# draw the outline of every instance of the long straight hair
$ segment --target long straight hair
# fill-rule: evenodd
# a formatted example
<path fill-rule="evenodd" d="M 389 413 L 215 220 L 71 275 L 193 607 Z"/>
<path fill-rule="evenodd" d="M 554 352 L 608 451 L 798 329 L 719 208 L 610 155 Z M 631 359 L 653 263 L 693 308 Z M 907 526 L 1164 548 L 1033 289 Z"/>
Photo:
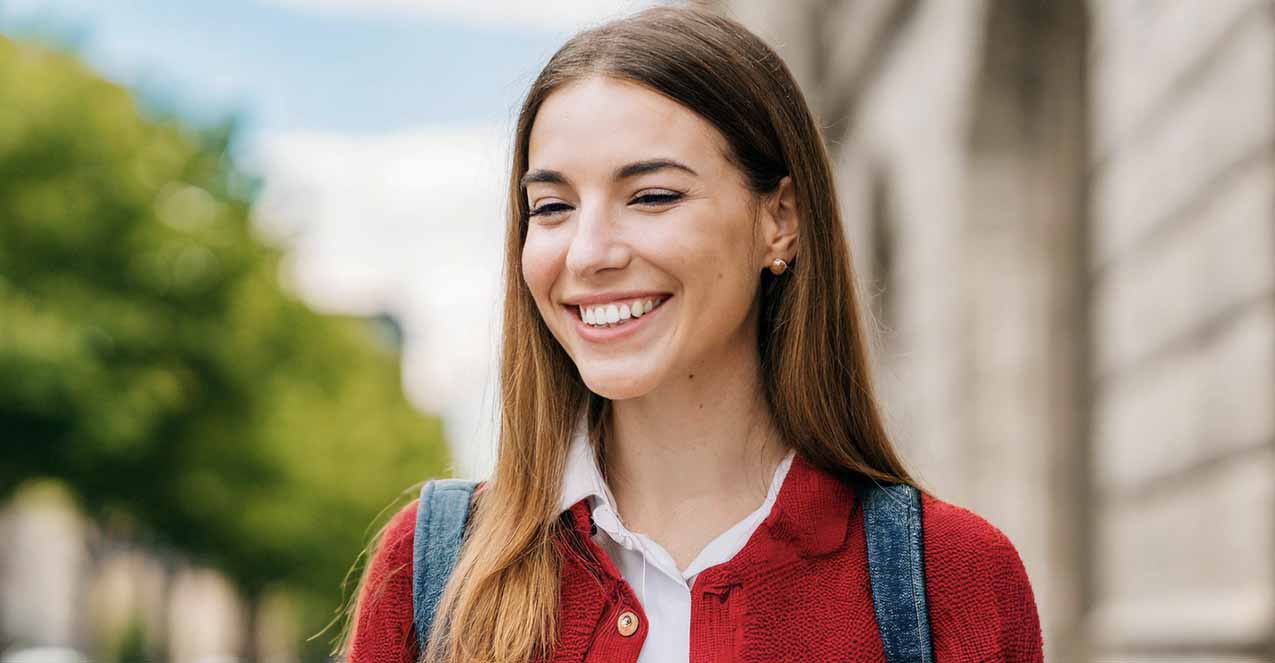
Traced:
<path fill-rule="evenodd" d="M 532 84 L 518 115 L 509 176 L 503 329 L 500 375 L 501 415 L 495 470 L 475 505 L 460 557 L 442 597 L 423 659 L 430 663 L 524 663 L 551 658 L 559 626 L 559 537 L 575 535 L 558 502 L 572 426 L 584 407 L 595 453 L 605 437 L 610 401 L 587 390 L 574 364 L 544 322 L 522 277 L 521 262 L 529 211 L 520 179 L 527 169 L 529 136 L 541 103 L 564 84 L 594 75 L 638 83 L 679 103 L 703 117 L 724 136 L 731 162 L 740 170 L 755 200 L 774 191 L 784 176 L 791 176 L 801 220 L 793 268 L 780 279 L 762 269 L 759 348 L 765 397 L 784 440 L 815 465 L 837 475 L 916 485 L 899 459 L 883 427 L 869 373 L 865 332 L 829 159 L 820 131 L 786 64 L 762 40 L 735 21 L 698 7 L 659 6 L 579 32 L 555 53 Z"/>

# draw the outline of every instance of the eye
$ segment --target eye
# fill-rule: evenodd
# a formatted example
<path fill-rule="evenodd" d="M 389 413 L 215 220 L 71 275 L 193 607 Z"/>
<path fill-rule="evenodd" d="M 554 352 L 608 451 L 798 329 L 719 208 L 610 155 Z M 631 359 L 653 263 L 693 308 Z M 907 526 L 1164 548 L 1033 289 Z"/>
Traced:
<path fill-rule="evenodd" d="M 556 202 L 554 203 L 547 203 L 529 211 L 528 217 L 551 217 L 570 209 L 570 206 L 564 203 Z"/>
<path fill-rule="evenodd" d="M 666 204 L 674 202 L 682 198 L 683 194 L 679 192 L 671 191 L 660 191 L 656 192 L 649 192 L 635 198 L 633 202 L 636 203 L 649 206 Z"/>
<path fill-rule="evenodd" d="M 662 190 L 645 193 L 633 199 L 632 203 L 647 206 L 657 206 L 669 204 L 681 199 L 684 194 L 676 191 Z M 560 202 L 553 202 L 544 204 L 529 211 L 528 217 L 535 217 L 552 218 L 572 209 L 570 205 Z"/>

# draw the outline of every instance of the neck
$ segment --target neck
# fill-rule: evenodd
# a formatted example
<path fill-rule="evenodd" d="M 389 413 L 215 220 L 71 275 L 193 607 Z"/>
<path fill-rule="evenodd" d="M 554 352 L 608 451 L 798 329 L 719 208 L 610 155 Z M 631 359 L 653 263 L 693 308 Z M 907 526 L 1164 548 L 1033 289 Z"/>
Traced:
<path fill-rule="evenodd" d="M 755 509 L 764 499 L 774 472 L 788 450 L 774 423 L 762 389 L 760 363 L 753 343 L 734 343 L 738 356 L 726 357 L 688 369 L 650 393 L 637 398 L 612 401 L 610 436 L 606 441 L 606 479 L 615 498 L 617 509 L 630 529 L 652 533 L 682 526 L 712 527 L 721 522 L 729 523 Z"/>

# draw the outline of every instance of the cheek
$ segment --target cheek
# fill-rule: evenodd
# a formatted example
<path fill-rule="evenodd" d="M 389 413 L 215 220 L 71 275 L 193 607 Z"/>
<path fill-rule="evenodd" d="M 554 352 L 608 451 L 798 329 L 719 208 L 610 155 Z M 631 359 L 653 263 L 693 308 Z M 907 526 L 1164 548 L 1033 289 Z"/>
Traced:
<path fill-rule="evenodd" d="M 697 233 L 694 243 L 694 258 L 689 273 L 695 274 L 697 297 L 703 297 L 702 306 L 715 320 L 714 324 L 735 325 L 751 304 L 760 282 L 760 270 L 753 270 L 750 249 L 752 237 L 751 221 L 743 207 L 721 206 L 702 219 L 702 233 Z"/>
<path fill-rule="evenodd" d="M 744 287 L 750 281 L 750 241 L 752 237 L 751 224 L 744 211 L 733 206 L 720 205 L 714 208 L 705 210 L 690 226 L 697 231 L 682 238 L 680 243 L 684 248 L 683 262 L 695 273 L 701 283 L 714 288 L 727 288 L 729 293 Z"/>
<path fill-rule="evenodd" d="M 562 263 L 560 250 L 534 232 L 529 232 L 523 248 L 521 262 L 523 278 L 539 304 L 543 306 Z"/>

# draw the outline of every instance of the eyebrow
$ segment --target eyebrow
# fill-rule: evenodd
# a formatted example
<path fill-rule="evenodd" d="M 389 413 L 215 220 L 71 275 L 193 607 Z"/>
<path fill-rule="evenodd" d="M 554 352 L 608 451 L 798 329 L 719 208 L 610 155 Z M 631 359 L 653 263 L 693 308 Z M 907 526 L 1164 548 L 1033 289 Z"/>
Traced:
<path fill-rule="evenodd" d="M 655 158 L 630 163 L 616 169 L 613 175 L 613 179 L 620 180 L 666 169 L 674 169 L 683 171 L 692 175 L 699 176 L 697 172 L 688 166 L 676 160 L 665 158 Z M 558 171 L 545 169 L 538 169 L 527 172 L 520 178 L 520 187 L 525 188 L 532 183 L 569 184 L 569 180 L 564 174 Z"/>

